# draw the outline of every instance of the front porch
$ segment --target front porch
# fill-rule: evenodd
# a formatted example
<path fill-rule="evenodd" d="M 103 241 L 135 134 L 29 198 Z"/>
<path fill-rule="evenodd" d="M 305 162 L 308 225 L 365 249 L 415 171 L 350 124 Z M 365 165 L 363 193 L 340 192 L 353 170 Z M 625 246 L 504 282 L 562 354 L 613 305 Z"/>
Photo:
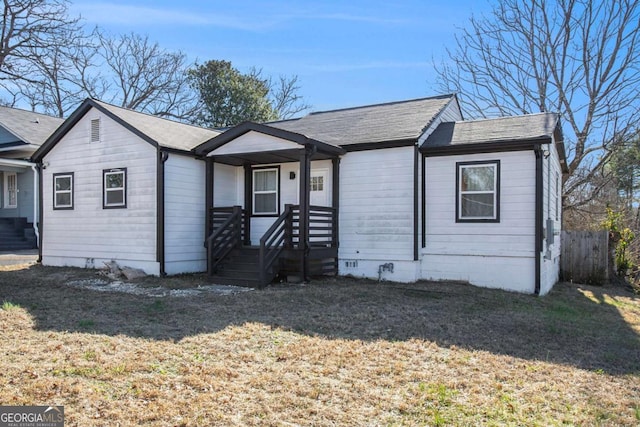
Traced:
<path fill-rule="evenodd" d="M 213 139 L 196 150 L 206 156 L 206 198 L 207 216 L 205 235 L 205 245 L 207 249 L 207 270 L 210 276 L 220 283 L 259 287 L 264 287 L 275 278 L 303 281 L 314 275 L 337 274 L 339 193 L 339 156 L 345 153 L 341 148 L 310 139 L 301 135 L 253 123 L 245 123 Z M 227 201 L 235 201 L 231 207 Z"/>
<path fill-rule="evenodd" d="M 289 280 L 303 280 L 310 276 L 333 275 L 337 274 L 338 239 L 337 230 L 337 210 L 331 207 L 309 206 L 308 235 L 306 240 L 301 237 L 300 205 L 286 205 L 284 211 L 260 239 L 259 244 L 253 246 L 249 240 L 250 231 L 249 218 L 242 206 L 211 208 L 209 213 L 211 228 L 205 244 L 207 248 L 207 273 L 221 283 L 257 287 L 264 287 L 277 277 Z"/>

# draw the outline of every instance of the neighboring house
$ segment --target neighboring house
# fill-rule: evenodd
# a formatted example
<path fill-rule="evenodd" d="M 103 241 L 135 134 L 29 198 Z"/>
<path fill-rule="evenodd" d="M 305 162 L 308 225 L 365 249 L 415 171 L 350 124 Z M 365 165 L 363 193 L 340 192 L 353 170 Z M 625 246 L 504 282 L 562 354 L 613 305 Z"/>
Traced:
<path fill-rule="evenodd" d="M 464 280 L 477 285 L 545 295 L 558 279 L 561 177 L 566 168 L 558 115 L 546 113 L 490 120 L 464 121 L 455 95 L 442 96 L 309 114 L 299 119 L 262 124 L 247 122 L 220 133 L 169 122 L 88 99 L 33 156 L 43 168 L 43 263 L 51 265 L 99 266 L 102 261 L 114 260 L 156 274 L 207 270 L 215 282 L 262 286 L 277 276 L 302 279 L 318 274 L 337 274 L 405 282 L 423 279 Z"/>
<path fill-rule="evenodd" d="M 64 120 L 15 108 L 0 106 L 0 250 L 23 249 L 36 246 L 37 219 L 37 182 L 34 164 L 27 161 L 36 150 Z"/>
<path fill-rule="evenodd" d="M 189 149 L 216 136 L 219 132 L 179 123 L 87 99 L 52 135 L 32 157 L 42 169 L 42 215 L 40 256 L 43 264 L 56 266 L 103 267 L 103 263 L 114 259 L 122 265 L 142 269 L 149 274 L 160 275 L 205 270 L 204 229 L 205 225 L 204 196 L 205 165 Z"/>

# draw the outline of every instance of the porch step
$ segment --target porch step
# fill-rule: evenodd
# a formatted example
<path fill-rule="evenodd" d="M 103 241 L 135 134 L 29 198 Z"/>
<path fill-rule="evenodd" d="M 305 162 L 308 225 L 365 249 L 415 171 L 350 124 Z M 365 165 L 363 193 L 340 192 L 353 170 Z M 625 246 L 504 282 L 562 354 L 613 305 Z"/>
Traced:
<path fill-rule="evenodd" d="M 226 260 L 219 265 L 214 275 L 209 278 L 214 282 L 220 284 L 260 288 L 264 285 L 260 282 L 259 259 L 259 248 L 255 247 L 245 247 L 233 250 Z M 274 276 L 273 272 L 269 272 L 267 276 L 270 282 Z"/>
<path fill-rule="evenodd" d="M 33 229 L 28 227 L 26 219 L 22 218 L 0 218 L 0 251 L 6 251 L 28 249 L 33 249 L 37 247 L 37 243 Z"/>

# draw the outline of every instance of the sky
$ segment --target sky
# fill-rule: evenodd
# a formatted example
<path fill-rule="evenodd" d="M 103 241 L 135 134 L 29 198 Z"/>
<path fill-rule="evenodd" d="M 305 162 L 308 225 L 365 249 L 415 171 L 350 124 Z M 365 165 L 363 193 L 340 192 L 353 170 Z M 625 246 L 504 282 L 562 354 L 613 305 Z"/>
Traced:
<path fill-rule="evenodd" d="M 265 76 L 298 76 L 300 87 L 299 93 L 311 107 L 310 112 L 410 99 L 440 94 L 433 65 L 446 60 L 446 47 L 453 48 L 455 42 L 454 35 L 467 25 L 471 16 L 489 13 L 490 7 L 486 0 L 452 0 L 448 1 L 418 0 L 397 1 L 391 0 L 262 1 L 130 0 L 124 1 L 72 0 L 71 13 L 82 17 L 88 28 L 99 26 L 114 34 L 134 32 L 146 35 L 165 49 L 183 51 L 191 61 L 204 62 L 215 58 L 229 61 L 244 73 L 252 67 L 262 69 Z"/>

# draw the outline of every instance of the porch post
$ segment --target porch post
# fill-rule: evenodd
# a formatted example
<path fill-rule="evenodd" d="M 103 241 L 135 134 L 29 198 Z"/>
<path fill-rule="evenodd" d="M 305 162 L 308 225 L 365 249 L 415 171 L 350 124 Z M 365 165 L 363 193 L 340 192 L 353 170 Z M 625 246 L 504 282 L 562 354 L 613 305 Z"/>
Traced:
<path fill-rule="evenodd" d="M 205 160 L 205 166 L 206 168 L 205 177 L 205 241 L 210 234 L 212 229 L 211 218 L 212 214 L 211 210 L 214 206 L 214 193 L 213 195 L 214 187 L 213 179 L 214 175 L 214 162 L 213 158 L 207 157 Z"/>
<path fill-rule="evenodd" d="M 244 188 L 245 188 L 244 205 L 245 212 L 244 219 L 245 223 L 244 232 L 244 244 L 248 246 L 250 243 L 250 239 L 251 233 L 250 229 L 251 223 L 251 219 L 253 208 L 252 203 L 253 205 L 253 178 L 252 169 L 250 164 L 244 164 L 244 181 L 245 179 Z"/>
<path fill-rule="evenodd" d="M 299 221 L 299 244 L 301 253 L 300 268 L 300 272 L 302 281 L 307 280 L 308 266 L 308 253 L 309 249 L 308 236 L 309 232 L 310 194 L 310 158 L 312 153 L 309 147 L 305 147 L 301 154 L 300 161 L 300 191 L 299 198 L 300 202 Z"/>

